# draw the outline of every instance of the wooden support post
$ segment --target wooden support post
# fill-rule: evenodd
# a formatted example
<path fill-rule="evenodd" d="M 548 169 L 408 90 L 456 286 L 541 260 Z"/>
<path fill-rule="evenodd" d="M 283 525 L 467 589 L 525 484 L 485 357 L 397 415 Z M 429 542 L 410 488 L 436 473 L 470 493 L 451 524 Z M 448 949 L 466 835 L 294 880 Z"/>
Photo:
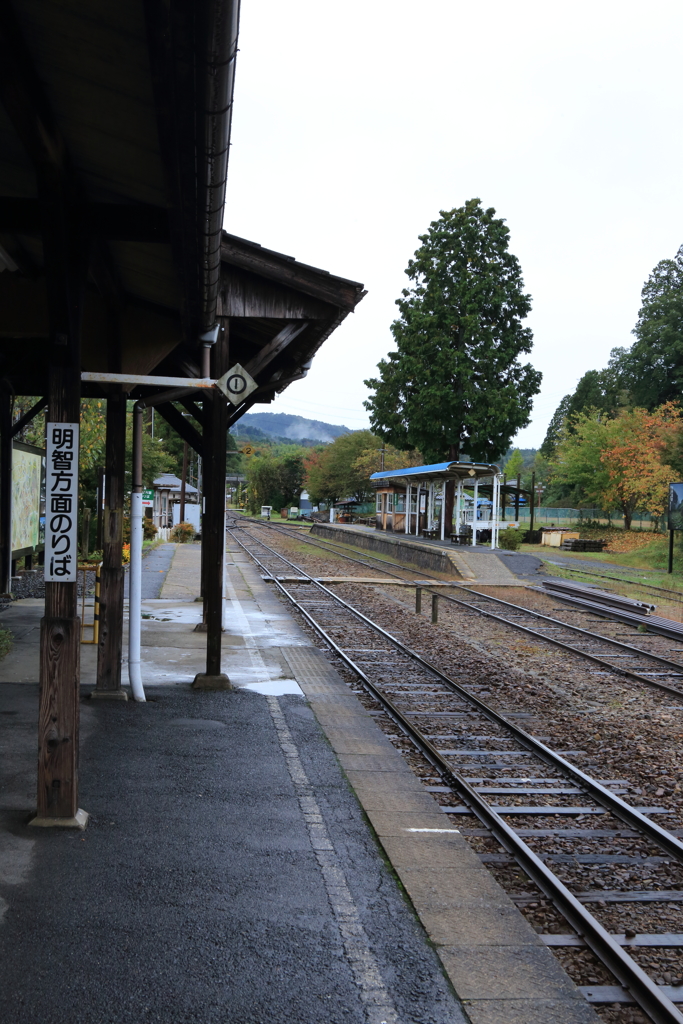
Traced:
<path fill-rule="evenodd" d="M 41 624 L 39 736 L 38 743 L 37 814 L 30 824 L 85 827 L 88 815 L 78 807 L 79 701 L 80 671 L 80 624 L 77 607 L 77 582 L 45 582 L 45 614 Z M 87 265 L 87 244 L 73 215 L 70 186 L 60 166 L 41 165 L 37 175 L 41 207 L 41 222 L 49 319 L 48 423 L 78 423 L 80 419 L 81 371 L 80 346 L 82 305 Z M 48 496 L 50 469 L 48 465 Z"/>
<path fill-rule="evenodd" d="M 82 511 L 81 549 L 81 557 L 87 560 L 89 553 L 90 528 L 91 518 L 91 509 L 85 506 Z"/>
<path fill-rule="evenodd" d="M 4 387 L 0 393 L 0 593 L 9 593 L 11 589 L 11 505 L 12 441 L 11 400 L 9 391 Z"/>
<path fill-rule="evenodd" d="M 97 471 L 98 484 L 97 489 L 97 519 L 96 542 L 95 547 L 97 551 L 103 551 L 103 503 L 105 487 L 105 467 L 99 467 Z"/>
<path fill-rule="evenodd" d="M 204 444 L 204 487 L 205 509 L 202 520 L 203 586 L 207 640 L 206 672 L 195 677 L 193 687 L 197 689 L 232 689 L 229 678 L 221 672 L 223 597 L 223 564 L 225 544 L 225 490 L 228 413 L 226 400 L 216 391 L 206 405 Z M 229 349 L 227 323 L 224 331 L 220 331 L 217 342 L 213 347 L 211 372 L 218 379 L 229 367 Z"/>
<path fill-rule="evenodd" d="M 668 561 L 668 574 L 673 574 L 674 549 L 674 530 L 669 530 L 669 538 Z"/>
<path fill-rule="evenodd" d="M 421 611 L 422 587 L 416 587 L 415 594 L 415 613 L 420 615 Z"/>
<path fill-rule="evenodd" d="M 103 546 L 103 560 L 100 577 L 100 592 L 97 685 L 91 696 L 127 700 L 127 693 L 121 686 L 121 668 L 123 633 L 124 571 L 122 559 L 126 444 L 126 395 L 112 393 L 107 400 L 107 412 L 105 506 L 102 526 Z"/>
<path fill-rule="evenodd" d="M 431 620 L 434 624 L 438 623 L 438 595 L 432 594 L 432 599 Z"/>

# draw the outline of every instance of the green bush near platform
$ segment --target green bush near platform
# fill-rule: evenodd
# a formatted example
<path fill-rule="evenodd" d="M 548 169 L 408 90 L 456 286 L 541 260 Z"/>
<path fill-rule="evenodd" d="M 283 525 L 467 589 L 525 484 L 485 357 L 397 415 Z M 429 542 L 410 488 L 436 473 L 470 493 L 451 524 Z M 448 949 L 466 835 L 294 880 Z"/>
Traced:
<path fill-rule="evenodd" d="M 520 529 L 507 527 L 509 528 L 500 531 L 498 537 L 498 546 L 500 549 L 513 551 L 518 550 L 524 535 L 528 531 L 523 531 Z"/>
<path fill-rule="evenodd" d="M 192 524 L 188 522 L 181 522 L 172 529 L 170 536 L 172 540 L 179 543 L 185 543 L 193 541 L 195 537 L 195 530 Z"/>

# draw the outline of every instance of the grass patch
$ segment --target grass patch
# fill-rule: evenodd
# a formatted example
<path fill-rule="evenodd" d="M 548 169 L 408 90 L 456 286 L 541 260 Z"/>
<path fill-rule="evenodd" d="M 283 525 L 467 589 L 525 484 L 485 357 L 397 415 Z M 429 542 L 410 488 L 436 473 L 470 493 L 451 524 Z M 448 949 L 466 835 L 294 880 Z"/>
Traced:
<path fill-rule="evenodd" d="M 0 659 L 4 658 L 9 652 L 12 646 L 13 639 L 12 634 L 9 630 L 0 629 Z"/>

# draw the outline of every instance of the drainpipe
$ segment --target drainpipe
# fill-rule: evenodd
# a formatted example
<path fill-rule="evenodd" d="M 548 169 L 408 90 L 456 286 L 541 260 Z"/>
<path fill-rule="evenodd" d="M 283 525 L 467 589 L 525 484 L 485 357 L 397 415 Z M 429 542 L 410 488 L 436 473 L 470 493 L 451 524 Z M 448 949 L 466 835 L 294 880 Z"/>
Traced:
<path fill-rule="evenodd" d="M 142 450 L 143 428 L 143 403 L 137 402 L 133 409 L 133 446 L 132 469 L 131 524 L 129 586 L 129 656 L 128 663 L 130 683 L 134 699 L 140 702 L 146 701 L 141 675 L 141 568 L 143 535 L 142 518 Z"/>

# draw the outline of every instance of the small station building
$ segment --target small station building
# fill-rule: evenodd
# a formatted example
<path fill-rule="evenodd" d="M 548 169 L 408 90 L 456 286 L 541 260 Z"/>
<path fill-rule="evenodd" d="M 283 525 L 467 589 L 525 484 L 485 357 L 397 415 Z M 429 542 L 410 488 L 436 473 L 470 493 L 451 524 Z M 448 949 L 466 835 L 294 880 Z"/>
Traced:
<path fill-rule="evenodd" d="M 514 522 L 505 522 L 500 513 L 504 492 L 514 490 L 502 486 L 502 477 L 498 465 L 467 462 L 445 462 L 443 463 L 378 472 L 370 478 L 376 489 L 376 529 L 381 530 L 475 545 L 479 541 L 490 540 L 492 549 L 497 547 L 499 528 L 519 525 Z M 446 484 L 452 480 L 455 486 L 452 524 L 446 522 Z"/>

